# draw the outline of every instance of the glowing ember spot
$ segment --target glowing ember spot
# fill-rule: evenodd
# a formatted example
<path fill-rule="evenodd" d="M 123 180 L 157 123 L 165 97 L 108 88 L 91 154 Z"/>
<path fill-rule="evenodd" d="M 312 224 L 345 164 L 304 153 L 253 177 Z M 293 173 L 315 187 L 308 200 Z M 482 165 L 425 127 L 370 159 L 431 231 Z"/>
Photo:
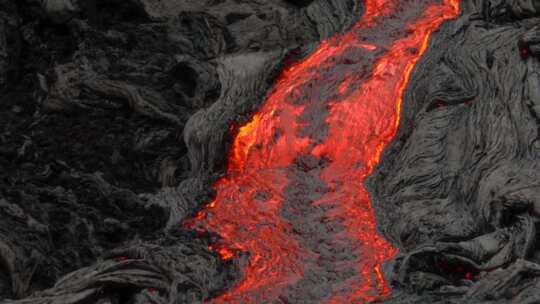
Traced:
<path fill-rule="evenodd" d="M 202 211 L 201 211 L 197 212 L 197 213 L 195 217 L 198 220 L 202 220 L 206 217 L 206 213 Z"/>
<path fill-rule="evenodd" d="M 248 154 L 251 148 L 256 141 L 256 137 L 254 136 L 254 132 L 260 122 L 260 116 L 256 114 L 253 117 L 251 121 L 244 126 L 240 128 L 233 144 L 237 148 L 232 150 L 235 152 L 234 157 L 236 161 L 230 163 L 233 164 L 237 164 L 240 166 L 229 168 L 232 170 L 243 171 L 243 160 L 247 159 Z"/>
<path fill-rule="evenodd" d="M 364 186 L 364 181 L 378 163 L 382 152 L 394 136 L 399 125 L 400 109 L 403 94 L 415 65 L 428 47 L 430 35 L 446 20 L 456 17 L 459 12 L 459 0 L 442 0 L 432 5 L 425 1 L 367 0 L 365 16 L 350 32 L 324 40 L 316 51 L 302 61 L 285 68 L 260 110 L 238 131 L 229 154 L 227 176 L 217 181 L 214 186 L 218 196 L 190 224 L 194 229 L 211 231 L 220 235 L 223 241 L 210 247 L 226 260 L 237 257 L 237 252 L 248 252 L 241 282 L 211 303 L 252 303 L 287 302 L 286 290 L 298 283 L 315 267 L 311 262 L 323 257 L 320 249 L 306 248 L 305 235 L 301 235 L 294 229 L 294 217 L 283 217 L 284 206 L 292 202 L 286 193 L 299 158 L 307 156 L 325 160 L 324 168 L 320 168 L 318 178 L 330 190 L 321 192 L 317 199 L 305 203 L 306 219 L 310 212 L 324 210 L 324 218 L 320 224 L 332 223 L 341 227 L 335 231 L 326 226 L 327 231 L 340 244 L 347 244 L 348 258 L 343 265 L 329 257 L 332 272 L 346 271 L 349 275 L 331 282 L 329 294 L 317 300 L 329 303 L 363 303 L 383 297 L 391 292 L 381 272 L 381 265 L 398 251 L 376 234 L 376 224 L 369 196 Z M 311 113 L 325 108 L 328 112 L 318 116 Z M 306 126 L 318 129 L 306 135 Z M 421 12 L 416 15 L 402 12 L 408 11 Z"/>
<path fill-rule="evenodd" d="M 525 59 L 529 57 L 530 53 L 529 47 L 525 45 L 524 46 L 520 46 L 519 49 L 519 50 L 521 57 Z"/>
<path fill-rule="evenodd" d="M 226 261 L 231 259 L 235 257 L 236 255 L 237 254 L 233 251 L 227 248 L 216 246 L 209 246 L 208 248 L 213 251 L 217 252 L 221 257 L 222 259 Z"/>

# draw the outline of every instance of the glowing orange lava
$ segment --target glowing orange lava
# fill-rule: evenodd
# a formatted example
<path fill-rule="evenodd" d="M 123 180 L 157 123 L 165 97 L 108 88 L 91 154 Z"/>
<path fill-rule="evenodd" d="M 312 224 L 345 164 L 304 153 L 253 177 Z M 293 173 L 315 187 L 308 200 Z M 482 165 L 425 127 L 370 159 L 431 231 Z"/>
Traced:
<path fill-rule="evenodd" d="M 413 68 L 428 46 L 430 36 L 444 21 L 459 15 L 459 0 L 423 1 L 367 0 L 364 18 L 347 33 L 327 39 L 310 56 L 284 70 L 261 108 L 248 123 L 239 129 L 229 155 L 227 175 L 214 185 L 218 195 L 188 226 L 218 233 L 223 241 L 210 247 L 227 260 L 237 257 L 242 252 L 249 253 L 241 282 L 211 303 L 288 303 L 286 289 L 302 282 L 306 273 L 316 268 L 349 274 L 323 279 L 331 292 L 322 297 L 317 294 L 309 296 L 325 303 L 363 303 L 387 295 L 390 291 L 381 273 L 381 264 L 398 251 L 377 235 L 375 219 L 369 196 L 363 184 L 376 165 L 385 146 L 391 141 L 398 127 L 402 96 Z M 339 261 L 328 256 L 328 244 L 309 244 L 306 240 L 312 236 L 298 232 L 296 218 L 284 216 L 284 208 L 295 202 L 286 194 L 292 188 L 309 188 L 311 182 L 292 184 L 292 176 L 306 173 L 298 168 L 298 158 L 307 156 L 325 163 L 315 175 L 323 186 L 316 197 L 303 206 L 306 218 L 313 212 L 324 212 L 324 216 L 317 218 L 335 242 L 346 245 L 347 257 Z"/>

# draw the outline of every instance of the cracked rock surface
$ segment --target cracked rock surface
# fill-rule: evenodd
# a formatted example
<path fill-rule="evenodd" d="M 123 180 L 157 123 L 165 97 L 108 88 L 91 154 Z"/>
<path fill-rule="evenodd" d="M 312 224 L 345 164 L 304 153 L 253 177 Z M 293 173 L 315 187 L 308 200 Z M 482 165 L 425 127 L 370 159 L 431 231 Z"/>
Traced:
<path fill-rule="evenodd" d="M 538 267 L 540 263 L 537 230 L 540 212 L 539 135 L 540 68 L 538 45 L 540 7 L 537 1 L 515 1 L 462 1 L 462 15 L 456 20 L 447 23 L 434 35 L 429 49 L 415 69 L 405 95 L 400 129 L 392 144 L 388 147 L 378 168 L 369 181 L 381 233 L 400 249 L 400 254 L 386 265 L 386 275 L 395 291 L 387 303 L 535 303 L 540 300 Z"/>

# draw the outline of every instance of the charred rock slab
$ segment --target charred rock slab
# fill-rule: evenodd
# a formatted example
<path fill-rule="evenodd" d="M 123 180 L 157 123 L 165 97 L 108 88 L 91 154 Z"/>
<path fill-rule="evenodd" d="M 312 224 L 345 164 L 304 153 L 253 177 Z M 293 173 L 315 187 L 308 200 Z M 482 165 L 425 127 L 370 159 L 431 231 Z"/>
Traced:
<path fill-rule="evenodd" d="M 312 0 L 286 0 L 289 2 L 300 7 L 303 7 L 308 5 L 312 3 L 314 1 Z"/>
<path fill-rule="evenodd" d="M 537 301 L 538 261 L 537 229 L 539 210 L 540 179 L 538 163 L 538 100 L 540 96 L 537 27 L 539 10 L 536 1 L 483 1 L 481 5 L 465 2 L 460 19 L 447 23 L 433 39 L 430 48 L 414 72 L 405 96 L 400 129 L 394 141 L 386 151 L 379 167 L 369 182 L 382 234 L 402 251 L 386 268 L 386 276 L 391 280 L 396 292 L 387 302 L 393 303 L 530 303 Z"/>

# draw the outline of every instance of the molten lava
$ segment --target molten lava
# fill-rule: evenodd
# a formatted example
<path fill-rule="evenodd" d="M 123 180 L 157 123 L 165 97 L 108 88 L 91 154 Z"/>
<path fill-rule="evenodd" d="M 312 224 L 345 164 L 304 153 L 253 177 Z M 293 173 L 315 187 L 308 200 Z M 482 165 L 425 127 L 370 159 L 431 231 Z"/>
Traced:
<path fill-rule="evenodd" d="M 190 227 L 219 234 L 223 241 L 210 247 L 226 260 L 238 258 L 246 263 L 240 283 L 211 303 L 287 303 L 291 302 L 362 303 L 387 295 L 390 291 L 381 274 L 380 265 L 398 251 L 377 235 L 375 219 L 369 197 L 363 182 L 377 164 L 384 148 L 392 139 L 398 129 L 402 96 L 413 68 L 428 46 L 429 36 L 445 21 L 459 14 L 459 0 L 422 1 L 384 0 L 367 0 L 365 14 L 361 21 L 347 33 L 327 39 L 310 56 L 284 70 L 261 108 L 250 121 L 239 129 L 229 155 L 227 175 L 216 182 L 217 197 L 189 223 Z"/>

